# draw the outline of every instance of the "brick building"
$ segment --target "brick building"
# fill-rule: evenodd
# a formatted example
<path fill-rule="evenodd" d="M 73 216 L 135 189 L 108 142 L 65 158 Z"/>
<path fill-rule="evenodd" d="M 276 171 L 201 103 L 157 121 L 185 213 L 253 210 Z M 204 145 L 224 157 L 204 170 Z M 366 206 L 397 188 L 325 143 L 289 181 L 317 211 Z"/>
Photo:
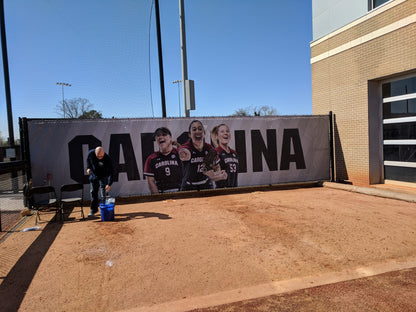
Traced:
<path fill-rule="evenodd" d="M 337 1 L 319 0 L 312 0 L 313 16 L 313 40 L 311 45 L 312 98 L 313 104 L 313 114 L 327 114 L 330 110 L 335 114 L 334 131 L 335 176 L 337 180 L 348 180 L 357 185 L 384 183 L 416 184 L 416 0 L 341 0 Z"/>

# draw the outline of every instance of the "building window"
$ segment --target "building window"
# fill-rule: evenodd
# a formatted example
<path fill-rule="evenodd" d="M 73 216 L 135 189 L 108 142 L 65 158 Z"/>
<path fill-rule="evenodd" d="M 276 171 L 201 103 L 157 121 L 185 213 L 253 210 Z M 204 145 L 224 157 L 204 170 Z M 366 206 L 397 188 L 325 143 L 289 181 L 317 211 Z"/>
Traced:
<path fill-rule="evenodd" d="M 391 0 L 368 0 L 368 10 L 370 11 L 387 2 Z"/>
<path fill-rule="evenodd" d="M 385 180 L 393 180 L 416 183 L 416 76 L 393 81 L 382 84 L 383 112 L 383 155 Z"/>

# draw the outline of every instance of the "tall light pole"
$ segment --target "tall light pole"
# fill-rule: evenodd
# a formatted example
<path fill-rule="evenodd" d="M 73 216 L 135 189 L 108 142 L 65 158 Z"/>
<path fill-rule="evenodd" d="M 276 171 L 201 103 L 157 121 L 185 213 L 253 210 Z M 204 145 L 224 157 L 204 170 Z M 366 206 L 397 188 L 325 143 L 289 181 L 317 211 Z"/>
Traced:
<path fill-rule="evenodd" d="M 57 82 L 56 85 L 61 85 L 62 87 L 62 103 L 63 107 L 64 119 L 66 116 L 66 108 L 64 100 L 64 86 L 72 87 L 71 86 L 71 84 L 62 82 Z"/>
<path fill-rule="evenodd" d="M 186 47 L 185 21 L 184 2 L 184 0 L 179 0 L 179 4 L 180 24 L 180 29 L 181 51 L 182 68 L 183 94 L 184 110 L 184 114 L 185 118 L 190 116 L 189 111 L 186 106 L 186 92 L 187 94 L 186 85 L 186 80 L 188 80 L 187 60 Z"/>
<path fill-rule="evenodd" d="M 154 1 L 155 5 L 156 25 L 157 37 L 158 47 L 159 65 L 160 87 L 161 91 L 162 113 L 162 117 L 166 119 L 166 112 L 165 91 L 164 83 L 163 64 L 162 49 L 161 36 L 160 23 L 159 4 L 159 0 Z"/>
<path fill-rule="evenodd" d="M 5 25 L 4 10 L 4 0 L 0 0 L 0 22 L 1 40 L 1 44 L 3 60 L 4 81 L 5 89 L 6 100 L 8 123 L 9 145 L 13 147 L 15 143 L 14 140 L 14 135 L 13 122 L 12 111 L 11 98 L 10 83 L 9 72 L 8 59 L 6 37 Z"/>
<path fill-rule="evenodd" d="M 177 80 L 172 82 L 174 83 L 172 84 L 178 84 L 178 94 L 179 110 L 179 117 L 181 117 L 181 110 L 180 95 L 180 82 L 181 84 L 182 80 Z"/>
<path fill-rule="evenodd" d="M 194 80 L 188 80 L 187 58 L 186 49 L 186 45 L 185 22 L 185 17 L 184 0 L 179 0 L 180 29 L 181 56 L 182 62 L 182 84 L 183 92 L 184 114 L 185 118 L 190 116 L 189 111 L 191 110 L 195 110 Z"/>

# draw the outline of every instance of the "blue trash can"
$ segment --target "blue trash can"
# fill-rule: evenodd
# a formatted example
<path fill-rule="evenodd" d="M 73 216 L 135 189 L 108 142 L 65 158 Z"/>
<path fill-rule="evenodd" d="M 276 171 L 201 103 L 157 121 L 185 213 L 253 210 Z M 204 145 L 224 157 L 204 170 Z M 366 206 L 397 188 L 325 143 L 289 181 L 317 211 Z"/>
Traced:
<path fill-rule="evenodd" d="M 114 221 L 114 209 L 115 205 L 113 197 L 109 199 L 106 199 L 104 203 L 100 203 L 99 208 L 100 206 L 101 217 L 102 221 Z"/>

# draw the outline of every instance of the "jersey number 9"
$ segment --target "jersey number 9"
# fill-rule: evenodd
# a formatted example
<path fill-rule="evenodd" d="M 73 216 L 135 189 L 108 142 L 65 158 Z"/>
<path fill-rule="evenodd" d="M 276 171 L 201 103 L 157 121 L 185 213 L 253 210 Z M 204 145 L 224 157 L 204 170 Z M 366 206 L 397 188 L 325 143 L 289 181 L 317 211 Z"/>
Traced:
<path fill-rule="evenodd" d="M 169 167 L 165 167 L 165 174 L 166 176 L 170 176 L 171 174 L 170 168 Z"/>

